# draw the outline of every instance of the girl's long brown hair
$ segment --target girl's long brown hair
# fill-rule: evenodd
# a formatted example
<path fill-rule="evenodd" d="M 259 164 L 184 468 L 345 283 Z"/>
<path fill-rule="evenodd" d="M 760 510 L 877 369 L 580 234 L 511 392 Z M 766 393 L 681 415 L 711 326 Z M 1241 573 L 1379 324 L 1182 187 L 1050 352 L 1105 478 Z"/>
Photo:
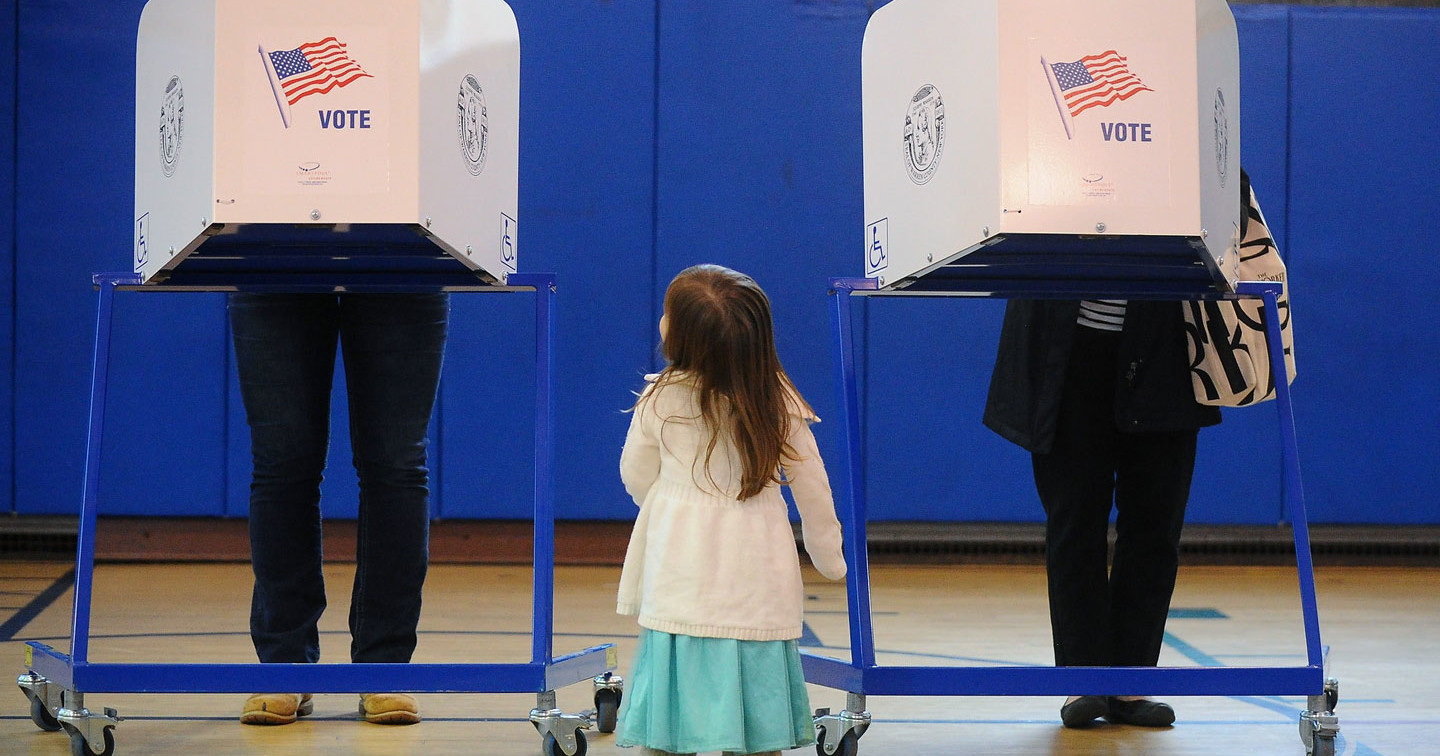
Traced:
<path fill-rule="evenodd" d="M 694 384 L 701 418 L 713 430 L 705 454 L 706 468 L 723 432 L 730 434 L 742 463 L 741 489 L 738 498 L 744 500 L 757 495 L 772 482 L 782 482 L 780 467 L 785 459 L 797 460 L 796 452 L 787 444 L 792 422 L 786 394 L 794 395 L 805 415 L 811 413 L 783 369 L 774 344 L 772 317 L 768 297 L 751 277 L 719 265 L 703 264 L 685 269 L 674 278 L 667 291 L 664 306 L 668 324 L 662 351 L 669 364 L 657 378 L 656 388 L 681 379 Z"/>

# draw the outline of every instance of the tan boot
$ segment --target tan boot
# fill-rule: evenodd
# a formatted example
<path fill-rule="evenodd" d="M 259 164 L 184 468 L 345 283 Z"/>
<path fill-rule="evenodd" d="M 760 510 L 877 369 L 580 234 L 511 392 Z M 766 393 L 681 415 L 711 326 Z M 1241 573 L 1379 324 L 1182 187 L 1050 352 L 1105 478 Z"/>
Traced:
<path fill-rule="evenodd" d="M 421 722 L 417 701 L 413 696 L 402 693 L 374 693 L 360 695 L 359 714 L 366 721 L 371 723 L 405 725 Z"/>
<path fill-rule="evenodd" d="M 298 717 L 311 714 L 313 710 L 312 694 L 291 694 L 263 693 L 252 695 L 245 701 L 240 718 L 241 723 L 255 725 L 279 725 L 293 723 Z"/>

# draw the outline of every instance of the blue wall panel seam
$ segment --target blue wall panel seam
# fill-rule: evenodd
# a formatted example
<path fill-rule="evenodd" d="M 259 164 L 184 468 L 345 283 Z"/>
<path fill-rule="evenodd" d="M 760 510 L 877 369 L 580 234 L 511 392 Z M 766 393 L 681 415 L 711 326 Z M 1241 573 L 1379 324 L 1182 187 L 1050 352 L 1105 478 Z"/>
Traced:
<path fill-rule="evenodd" d="M 1282 220 L 1282 228 L 1287 240 L 1292 238 L 1290 234 L 1291 200 L 1291 177 L 1293 158 L 1293 131 L 1292 126 L 1294 114 L 1293 84 L 1294 72 L 1294 42 L 1293 11 L 1289 8 L 1285 8 L 1286 40 L 1285 119 L 1284 131 L 1286 144 L 1285 173 L 1283 191 L 1286 199 L 1285 206 L 1285 216 Z M 1287 250 L 1292 255 L 1294 250 Z"/>
<path fill-rule="evenodd" d="M 18 133 L 19 119 L 18 93 L 20 56 L 19 45 L 20 11 L 17 1 L 14 6 L 13 31 L 11 50 L 14 58 L 12 90 L 15 106 L 12 111 L 10 127 L 12 138 L 10 148 L 12 163 L 10 174 L 7 178 L 11 185 L 10 211 L 12 221 L 7 233 L 10 251 L 8 284 L 11 294 L 8 304 L 10 312 L 8 347 L 9 351 L 9 388 L 6 399 L 7 411 L 5 432 L 9 439 L 8 454 L 8 468 L 10 472 L 7 492 L 10 514 L 17 513 L 16 456 L 17 443 L 15 417 L 16 405 L 15 384 L 17 349 L 18 290 L 16 284 L 18 273 L 17 257 L 19 137 Z"/>
<path fill-rule="evenodd" d="M 230 500 L 231 494 L 230 481 L 231 453 L 230 444 L 232 440 L 231 429 L 231 408 L 228 378 L 232 371 L 231 356 L 233 349 L 230 343 L 230 336 L 228 308 L 228 294 L 225 294 L 225 316 L 221 322 L 223 331 L 221 336 L 223 368 L 220 383 L 221 409 L 221 440 L 220 473 L 221 484 L 220 497 L 220 518 L 230 517 Z"/>
<path fill-rule="evenodd" d="M 649 289 L 652 294 L 649 298 L 650 314 L 649 323 L 654 324 L 659 320 L 659 308 L 656 303 L 660 285 L 659 264 L 660 165 L 661 65 L 661 0 L 655 0 L 653 28 L 652 132 L 652 174 L 650 274 Z M 658 372 L 660 356 L 652 349 L 649 359 L 650 372 Z"/>
<path fill-rule="evenodd" d="M 1286 148 L 1285 153 L 1285 171 L 1282 191 L 1285 198 L 1284 213 L 1281 226 L 1287 242 L 1294 241 L 1290 231 L 1290 220 L 1292 211 L 1293 197 L 1291 193 L 1291 178 L 1293 159 L 1293 131 L 1292 126 L 1294 115 L 1293 81 L 1294 75 L 1294 18 L 1293 9 L 1286 7 L 1285 12 L 1286 35 L 1285 108 L 1285 118 L 1284 131 Z M 1286 524 L 1290 522 L 1290 514 L 1286 510 L 1283 473 L 1280 478 L 1281 482 L 1281 491 L 1276 504 L 1276 523 Z M 1284 256 L 1293 268 L 1293 247 L 1284 251 Z M 1283 466 L 1283 460 L 1277 459 L 1277 466 Z"/>

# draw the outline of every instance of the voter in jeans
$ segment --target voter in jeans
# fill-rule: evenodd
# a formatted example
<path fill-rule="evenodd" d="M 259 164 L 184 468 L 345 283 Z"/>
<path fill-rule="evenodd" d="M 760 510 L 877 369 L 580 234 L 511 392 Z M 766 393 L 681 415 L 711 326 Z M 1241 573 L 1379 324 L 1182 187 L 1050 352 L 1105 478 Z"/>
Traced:
<path fill-rule="evenodd" d="M 242 397 L 251 434 L 253 462 L 249 522 L 254 578 L 250 630 L 261 663 L 312 663 L 320 660 L 318 622 L 326 606 L 322 567 L 320 489 L 329 444 L 330 398 L 338 343 L 344 362 L 354 466 L 360 480 L 356 565 L 349 619 L 352 663 L 408 663 L 413 653 L 428 561 L 429 494 L 426 435 L 437 392 L 447 334 L 449 307 L 448 294 L 303 294 L 242 292 L 229 295 L 228 307 Z M 314 710 L 310 694 L 272 691 L 249 696 L 240 717 L 245 724 L 287 724 Z M 407 694 L 378 692 L 361 694 L 358 713 L 366 722 L 407 725 L 421 720 L 416 700 Z"/>

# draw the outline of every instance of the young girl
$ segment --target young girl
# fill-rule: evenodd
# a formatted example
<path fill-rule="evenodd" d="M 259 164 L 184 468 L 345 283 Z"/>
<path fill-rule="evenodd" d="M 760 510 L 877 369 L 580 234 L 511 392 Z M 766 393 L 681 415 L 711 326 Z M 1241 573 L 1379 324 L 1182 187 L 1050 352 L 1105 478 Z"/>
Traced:
<path fill-rule="evenodd" d="M 769 300 L 752 278 L 717 265 L 700 265 L 682 271 L 669 285 L 659 326 L 667 367 L 649 380 L 637 403 L 621 457 L 622 482 L 640 507 L 622 569 L 617 612 L 637 615 L 642 631 L 623 702 L 617 745 L 644 747 L 645 755 L 723 751 L 729 754 L 773 754 L 815 742 L 797 643 L 802 631 L 802 581 L 793 532 L 779 485 L 789 484 L 802 519 L 805 547 L 816 567 L 829 579 L 843 579 L 846 569 L 829 484 L 809 423 L 817 420 L 783 370 L 775 350 Z"/>

